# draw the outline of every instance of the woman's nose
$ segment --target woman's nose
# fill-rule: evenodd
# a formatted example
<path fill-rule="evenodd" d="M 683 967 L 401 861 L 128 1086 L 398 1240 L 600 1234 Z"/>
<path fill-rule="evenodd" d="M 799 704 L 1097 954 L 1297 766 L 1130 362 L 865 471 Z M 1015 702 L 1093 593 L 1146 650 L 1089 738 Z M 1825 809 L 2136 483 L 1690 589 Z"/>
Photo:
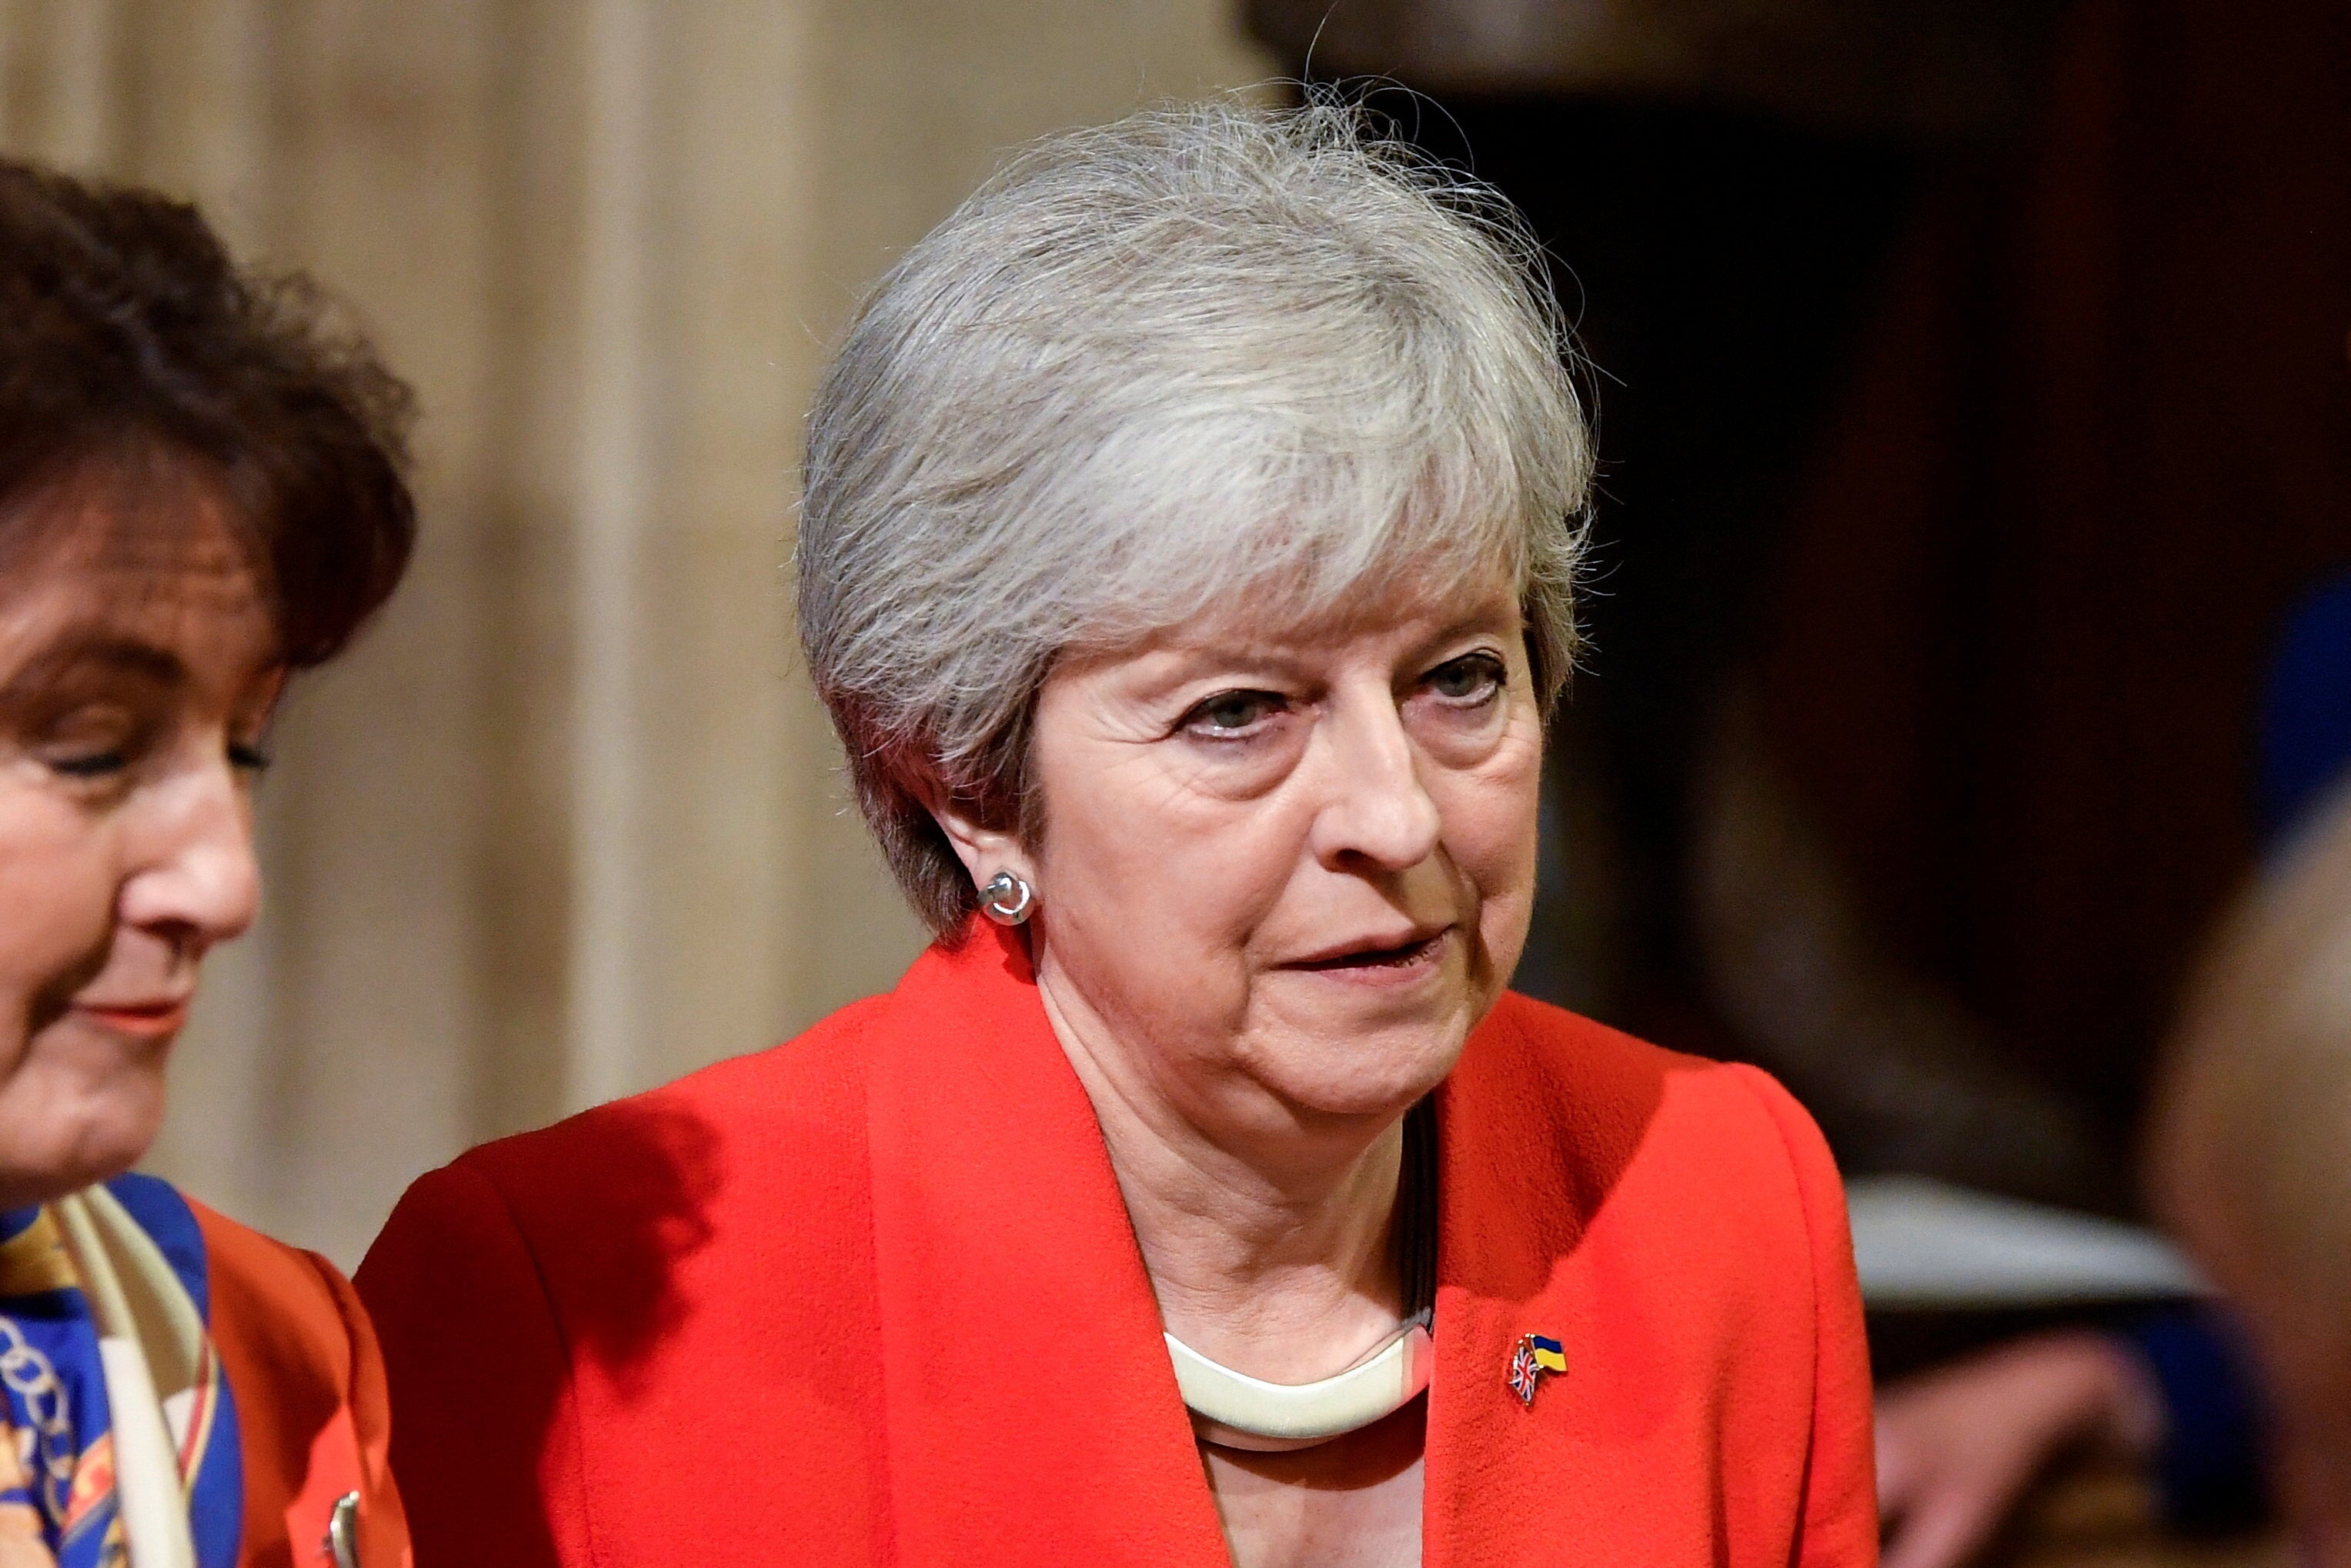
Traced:
<path fill-rule="evenodd" d="M 1417 754 L 1392 702 L 1380 701 L 1332 715 L 1325 723 L 1328 741 L 1326 798 L 1314 827 L 1317 858 L 1333 869 L 1367 863 L 1383 871 L 1403 871 L 1433 855 L 1442 837 L 1439 812 L 1421 777 Z"/>
<path fill-rule="evenodd" d="M 234 772 L 225 761 L 160 783 L 131 846 L 136 861 L 121 894 L 120 917 L 128 925 L 153 932 L 199 956 L 213 944 L 232 939 L 249 928 L 258 911 L 260 886 L 247 801 Z"/>

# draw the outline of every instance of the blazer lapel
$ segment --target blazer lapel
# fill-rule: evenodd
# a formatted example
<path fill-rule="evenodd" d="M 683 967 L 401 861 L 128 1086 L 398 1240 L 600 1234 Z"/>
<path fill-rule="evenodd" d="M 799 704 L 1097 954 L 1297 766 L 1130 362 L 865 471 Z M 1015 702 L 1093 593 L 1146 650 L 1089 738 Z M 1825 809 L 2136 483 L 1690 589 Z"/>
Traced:
<path fill-rule="evenodd" d="M 900 984 L 872 1031 L 869 1115 L 884 1410 L 898 1562 L 1011 1562 L 1227 1568 L 1227 1551 L 1161 1336 L 1160 1320 L 1091 1105 L 1045 1019 L 1020 938 L 980 925 L 956 953 L 928 952 Z"/>
<path fill-rule="evenodd" d="M 1583 1243 L 1603 1203 L 1638 1147 L 1661 1092 L 1655 1073 L 1569 1073 L 1558 1053 L 1538 1050 L 1511 1016 L 1517 998 L 1509 998 L 1478 1030 L 1438 1097 L 1440 1208 L 1436 1344 L 1425 1469 L 1425 1568 L 1467 1568 L 1611 1559 L 1605 1542 L 1641 1479 L 1616 1473 L 1606 1423 L 1625 1407 L 1619 1378 L 1647 1358 L 1623 1354 Z M 1569 1370 L 1541 1375 L 1529 1402 L 1510 1385 L 1510 1361 L 1522 1335 L 1560 1341 Z"/>

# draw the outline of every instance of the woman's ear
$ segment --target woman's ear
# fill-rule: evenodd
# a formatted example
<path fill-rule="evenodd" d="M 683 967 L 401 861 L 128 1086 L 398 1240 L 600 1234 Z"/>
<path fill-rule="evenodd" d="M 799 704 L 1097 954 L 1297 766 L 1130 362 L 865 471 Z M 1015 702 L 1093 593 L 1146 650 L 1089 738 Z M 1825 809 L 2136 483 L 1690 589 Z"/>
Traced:
<path fill-rule="evenodd" d="M 983 887 L 1000 872 L 1009 871 L 1032 883 L 1035 879 L 1026 852 L 1013 832 L 983 824 L 964 803 L 949 800 L 945 791 L 933 783 L 924 788 L 921 799 L 964 865 L 975 887 Z"/>

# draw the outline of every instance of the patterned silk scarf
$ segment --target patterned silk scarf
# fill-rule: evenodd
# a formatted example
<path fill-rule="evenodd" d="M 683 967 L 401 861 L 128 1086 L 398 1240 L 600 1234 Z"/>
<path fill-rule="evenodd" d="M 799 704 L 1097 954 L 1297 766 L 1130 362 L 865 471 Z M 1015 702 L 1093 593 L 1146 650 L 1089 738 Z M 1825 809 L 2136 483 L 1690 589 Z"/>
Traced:
<path fill-rule="evenodd" d="M 133 1175 L 37 1208 L 0 1215 L 0 1568 L 235 1568 L 240 1537 L 243 1480 L 235 1408 L 208 1335 L 207 1272 L 203 1240 L 193 1214 L 165 1183 Z"/>

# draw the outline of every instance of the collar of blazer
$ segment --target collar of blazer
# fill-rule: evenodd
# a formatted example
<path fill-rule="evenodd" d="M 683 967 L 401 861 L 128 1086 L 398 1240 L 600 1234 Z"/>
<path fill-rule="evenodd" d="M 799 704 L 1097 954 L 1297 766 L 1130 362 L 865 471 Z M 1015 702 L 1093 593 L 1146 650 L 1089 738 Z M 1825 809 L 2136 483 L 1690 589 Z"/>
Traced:
<path fill-rule="evenodd" d="M 868 1114 L 884 1407 L 898 1551 L 905 1562 L 1028 1560 L 1031 1544 L 1064 1561 L 1075 1542 L 1102 1542 L 1110 1560 L 1222 1565 L 1227 1554 L 1148 1282 L 1091 1106 L 1046 1021 L 1020 933 L 976 923 L 956 949 L 925 954 L 868 1030 Z M 1561 1504 L 1593 1469 L 1588 1447 L 1623 1410 L 1594 1426 L 1586 1400 L 1625 1375 L 1668 1372 L 1635 1332 L 1614 1364 L 1581 1242 L 1637 1153 L 1677 1059 L 1651 1051 L 1600 1052 L 1594 1071 L 1538 1048 L 1514 1014 L 1535 1005 L 1511 998 L 1480 1026 L 1439 1099 L 1439 1287 L 1425 1485 L 1429 1562 L 1549 1562 L 1562 1547 Z M 1514 1348 L 1531 1331 L 1564 1341 L 1570 1369 L 1524 1404 L 1508 1381 Z M 1674 1402 L 1670 1376 L 1648 1389 L 1646 1403 Z"/>

